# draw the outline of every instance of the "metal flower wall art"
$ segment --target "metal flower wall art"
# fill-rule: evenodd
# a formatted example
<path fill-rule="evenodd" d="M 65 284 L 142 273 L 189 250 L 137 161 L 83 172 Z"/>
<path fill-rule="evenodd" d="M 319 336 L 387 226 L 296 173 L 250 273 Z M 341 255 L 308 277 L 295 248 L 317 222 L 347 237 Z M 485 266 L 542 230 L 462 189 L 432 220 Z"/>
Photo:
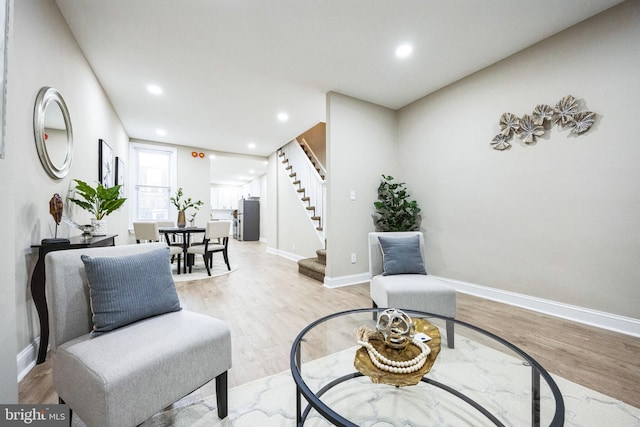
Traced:
<path fill-rule="evenodd" d="M 531 115 L 525 113 L 521 118 L 509 112 L 501 115 L 499 122 L 500 132 L 493 138 L 490 144 L 494 149 L 502 151 L 512 148 L 511 140 L 513 136 L 517 136 L 527 145 L 534 143 L 538 137 L 543 136 L 553 123 L 562 129 L 570 129 L 570 134 L 580 135 L 588 131 L 594 123 L 596 115 L 590 111 L 579 111 L 578 102 L 573 96 L 567 95 L 558 102 L 554 107 L 544 104 L 540 104 L 535 107 Z"/>

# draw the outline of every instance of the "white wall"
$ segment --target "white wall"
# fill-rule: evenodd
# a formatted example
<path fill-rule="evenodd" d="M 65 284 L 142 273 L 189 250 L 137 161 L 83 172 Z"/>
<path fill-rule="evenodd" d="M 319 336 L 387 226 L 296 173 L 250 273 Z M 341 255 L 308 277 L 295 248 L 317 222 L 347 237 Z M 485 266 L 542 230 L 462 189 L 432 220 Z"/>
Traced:
<path fill-rule="evenodd" d="M 265 215 L 264 219 L 261 210 L 261 239 L 265 239 L 267 244 L 267 251 L 273 253 L 277 253 L 279 249 L 278 232 L 279 210 L 279 193 L 278 189 L 279 169 L 279 158 L 276 153 L 272 153 L 268 159 L 267 172 L 265 176 L 265 187 L 263 193 L 267 195 L 267 200 L 260 205 L 264 210 Z"/>
<path fill-rule="evenodd" d="M 640 253 L 640 147 L 637 129 L 640 93 L 640 1 L 622 4 L 404 108 L 399 115 L 399 154 L 404 176 L 423 210 L 423 227 L 426 234 L 428 271 L 436 275 L 633 318 L 640 319 L 640 264 L 638 260 Z M 559 99 L 571 93 L 599 116 L 597 123 L 588 133 L 574 138 L 554 127 L 539 143 L 527 146 L 517 140 L 508 152 L 492 150 L 489 143 L 497 132 L 500 115 L 508 111 L 520 116 L 541 103 L 554 105 Z"/>
<path fill-rule="evenodd" d="M 13 33 L 9 48 L 10 53 L 8 91 L 7 124 L 9 160 L 15 169 L 3 186 L 12 186 L 14 203 L 11 211 L 3 215 L 3 223 L 12 228 L 15 238 L 7 239 L 9 246 L 3 257 L 11 259 L 14 267 L 10 282 L 15 288 L 16 329 L 18 350 L 36 351 L 31 345 L 39 334 L 39 323 L 29 288 L 32 271 L 36 260 L 29 247 L 54 234 L 55 224 L 49 212 L 48 201 L 56 191 L 65 199 L 74 177 L 94 184 L 98 178 L 98 139 L 107 140 L 116 155 L 124 158 L 126 164 L 128 156 L 128 138 L 118 118 L 75 41 L 53 0 L 21 0 L 14 3 Z M 33 111 L 36 95 L 42 86 L 50 86 L 59 90 L 64 98 L 70 113 L 74 135 L 74 159 L 68 176 L 61 180 L 55 180 L 47 176 L 38 159 L 33 136 Z M 108 216 L 110 233 L 118 234 L 115 243 L 120 244 L 128 241 L 126 208 Z M 80 223 L 88 222 L 89 214 L 75 206 L 67 212 Z M 80 235 L 80 231 L 61 225 L 58 236 Z"/>
<path fill-rule="evenodd" d="M 13 249 L 11 244 L 15 239 L 14 223 L 15 197 L 13 185 L 0 185 L 0 210 L 0 233 L 8 244 L 0 246 L 0 288 L 0 402 L 4 404 L 13 404 L 18 403 L 17 371 L 16 356 L 17 352 L 16 329 L 16 314 L 15 263 Z M 0 157 L 0 183 L 11 183 L 14 179 L 14 173 L 19 169 L 16 164 L 15 147 L 16 141 L 11 128 L 7 126 L 5 139 L 6 147 L 4 159 Z M 11 62 L 16 55 L 13 46 L 9 43 L 8 50 L 9 54 L 8 61 Z M 9 90 L 7 94 L 7 106 L 12 105 L 11 98 L 13 93 Z M 12 74 L 8 74 L 7 78 L 13 78 Z M 10 32 L 9 40 L 13 39 Z M 9 9 L 13 12 L 13 6 Z"/>
<path fill-rule="evenodd" d="M 332 92 L 327 95 L 327 205 L 328 213 L 326 237 L 327 241 L 327 266 L 325 283 L 331 284 L 332 279 L 364 273 L 368 271 L 367 233 L 374 230 L 372 215 L 375 211 L 373 203 L 377 198 L 377 190 L 382 174 L 397 176 L 398 169 L 397 158 L 397 120 L 395 111 L 340 94 Z M 357 262 L 353 265 L 350 260 L 352 252 L 356 254 Z M 351 191 L 355 192 L 356 200 L 350 200 Z"/>
<path fill-rule="evenodd" d="M 204 158 L 196 157 L 194 158 L 191 153 L 197 149 L 193 147 L 175 146 L 178 152 L 177 159 L 177 185 L 183 188 L 184 195 L 182 199 L 191 198 L 195 201 L 199 200 L 204 203 L 197 212 L 194 208 L 187 209 L 186 214 L 187 223 L 195 212 L 195 226 L 204 226 L 210 218 L 211 210 L 210 171 L 211 163 L 209 157 L 210 152 L 205 151 L 205 155 Z M 177 219 L 177 209 L 171 204 L 174 217 Z M 198 151 L 204 151 L 200 148 L 197 148 Z"/>

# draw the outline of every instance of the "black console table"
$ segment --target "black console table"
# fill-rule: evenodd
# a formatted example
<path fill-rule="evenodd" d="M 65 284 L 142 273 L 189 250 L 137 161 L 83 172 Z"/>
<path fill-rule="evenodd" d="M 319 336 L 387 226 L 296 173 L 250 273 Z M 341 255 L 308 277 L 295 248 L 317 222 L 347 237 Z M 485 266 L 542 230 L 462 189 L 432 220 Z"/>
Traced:
<path fill-rule="evenodd" d="M 54 251 L 94 247 L 115 246 L 115 235 L 106 235 L 104 236 L 96 236 L 87 238 L 80 236 L 70 238 L 70 243 L 45 243 L 38 245 L 32 245 L 31 248 L 38 250 L 38 258 L 32 275 L 31 284 L 31 289 L 32 297 L 38 313 L 40 326 L 40 339 L 38 355 L 36 363 L 39 364 L 45 362 L 48 345 L 49 335 L 49 328 L 48 309 L 45 290 L 45 269 L 44 260 L 47 253 Z"/>

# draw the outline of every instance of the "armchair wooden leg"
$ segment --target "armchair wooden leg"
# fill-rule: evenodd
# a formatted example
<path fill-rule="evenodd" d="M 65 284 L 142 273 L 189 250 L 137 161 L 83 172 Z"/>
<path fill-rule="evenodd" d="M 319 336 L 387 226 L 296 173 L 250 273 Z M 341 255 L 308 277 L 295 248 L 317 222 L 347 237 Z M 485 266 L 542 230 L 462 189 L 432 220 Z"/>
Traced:
<path fill-rule="evenodd" d="M 219 418 L 222 419 L 226 418 L 228 414 L 228 394 L 227 375 L 227 371 L 223 372 L 223 373 L 216 377 L 216 395 L 218 414 Z"/>
<path fill-rule="evenodd" d="M 455 343 L 454 336 L 454 327 L 455 323 L 454 322 L 450 320 L 446 320 L 446 324 L 447 342 L 449 348 L 454 348 L 454 341 Z"/>

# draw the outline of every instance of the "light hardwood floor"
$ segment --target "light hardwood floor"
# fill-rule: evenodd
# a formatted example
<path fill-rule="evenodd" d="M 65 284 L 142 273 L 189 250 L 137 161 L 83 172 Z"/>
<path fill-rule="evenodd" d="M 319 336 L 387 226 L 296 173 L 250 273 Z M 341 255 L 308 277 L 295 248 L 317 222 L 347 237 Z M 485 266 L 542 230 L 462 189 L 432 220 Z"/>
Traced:
<path fill-rule="evenodd" d="M 231 239 L 229 252 L 231 264 L 238 269 L 231 274 L 206 280 L 177 283 L 177 288 L 184 308 L 216 317 L 228 322 L 232 332 L 233 366 L 229 373 L 229 388 L 289 369 L 289 357 L 291 343 L 300 330 L 313 320 L 337 311 L 370 306 L 367 283 L 335 289 L 325 288 L 318 282 L 298 274 L 295 262 L 267 253 L 265 244 L 257 242 L 238 242 Z M 530 354 L 550 372 L 640 408 L 640 339 L 572 322 L 523 309 L 459 293 L 458 298 L 458 318 L 501 336 Z M 19 402 L 24 403 L 57 403 L 57 396 L 51 385 L 51 369 L 48 361 L 35 367 L 19 384 Z M 214 385 L 208 384 L 187 399 L 214 394 Z"/>

